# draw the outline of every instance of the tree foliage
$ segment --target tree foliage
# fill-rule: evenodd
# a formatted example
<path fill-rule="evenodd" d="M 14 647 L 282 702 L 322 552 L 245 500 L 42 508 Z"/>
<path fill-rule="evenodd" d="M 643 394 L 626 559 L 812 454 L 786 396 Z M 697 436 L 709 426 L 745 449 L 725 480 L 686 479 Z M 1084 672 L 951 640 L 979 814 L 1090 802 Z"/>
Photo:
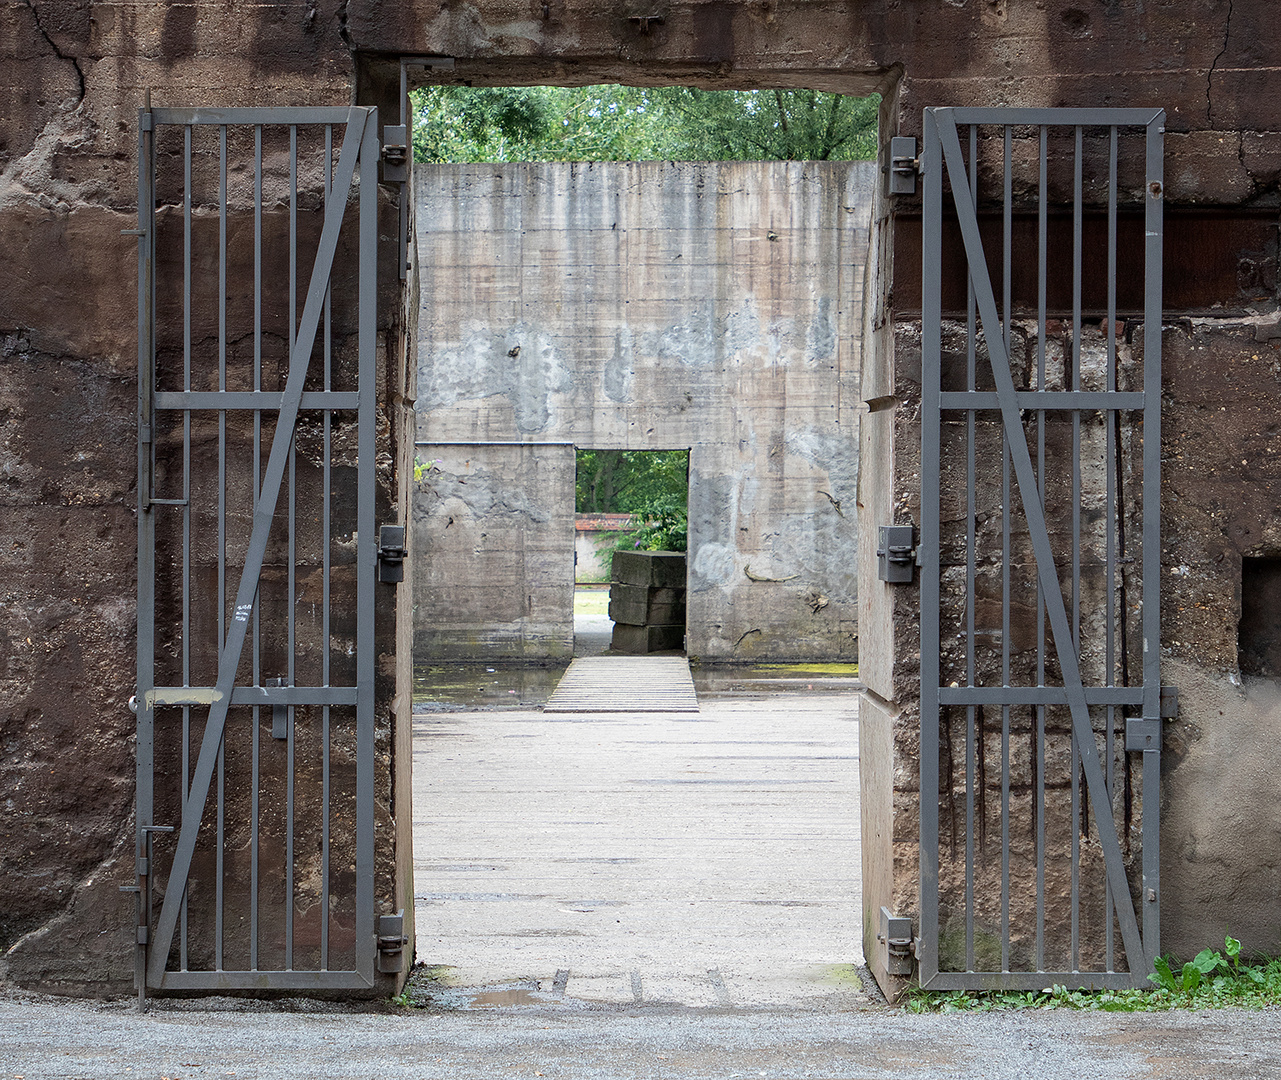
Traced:
<path fill-rule="evenodd" d="M 688 480 L 688 450 L 647 451 L 581 450 L 577 452 L 576 511 L 580 513 L 635 513 L 650 506 L 675 505 L 684 508 L 687 502 Z"/>
<path fill-rule="evenodd" d="M 684 87 L 636 88 L 614 84 L 580 88 L 431 86 L 414 91 L 414 160 L 429 162 L 667 160 L 858 160 L 876 157 L 879 98 L 853 98 L 811 90 L 705 91 Z"/>
<path fill-rule="evenodd" d="M 629 513 L 632 517 L 629 530 L 618 535 L 614 546 L 650 550 L 685 551 L 687 541 L 688 451 L 616 451 L 579 449 L 577 455 L 576 510 L 580 513 Z"/>

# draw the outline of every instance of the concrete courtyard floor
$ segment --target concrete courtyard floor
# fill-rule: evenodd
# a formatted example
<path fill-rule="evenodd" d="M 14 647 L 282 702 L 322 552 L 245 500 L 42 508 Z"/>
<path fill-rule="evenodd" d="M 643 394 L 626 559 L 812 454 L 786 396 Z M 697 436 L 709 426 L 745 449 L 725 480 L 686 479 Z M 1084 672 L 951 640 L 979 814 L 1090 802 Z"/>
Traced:
<path fill-rule="evenodd" d="M 702 698 L 699 713 L 544 713 L 534 710 L 419 715 L 415 727 L 415 907 L 418 960 L 432 968 L 431 993 L 443 1003 L 525 1001 L 545 995 L 580 1003 L 856 1008 L 872 1002 L 858 978 L 861 929 L 857 698 L 849 692 Z"/>

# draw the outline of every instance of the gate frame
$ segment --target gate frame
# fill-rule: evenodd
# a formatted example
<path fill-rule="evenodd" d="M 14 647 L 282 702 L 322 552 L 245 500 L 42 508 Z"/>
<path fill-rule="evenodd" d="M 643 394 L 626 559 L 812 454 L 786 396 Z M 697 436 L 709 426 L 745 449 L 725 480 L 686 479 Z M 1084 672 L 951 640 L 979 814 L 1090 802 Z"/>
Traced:
<path fill-rule="evenodd" d="M 376 106 L 152 108 L 149 95 L 138 116 L 138 228 L 138 289 L 138 577 L 136 807 L 136 885 L 127 887 L 136 900 L 135 984 L 141 1009 L 149 989 L 184 991 L 271 990 L 369 990 L 375 986 L 379 942 L 374 903 L 375 605 L 376 542 L 374 500 L 378 169 L 380 153 Z M 215 687 L 155 687 L 155 506 L 188 501 L 153 499 L 153 421 L 156 408 L 184 410 L 274 409 L 251 394 L 231 392 L 159 394 L 155 386 L 156 232 L 154 131 L 158 125 L 215 126 L 256 126 L 344 125 L 342 148 L 332 175 L 316 256 L 290 357 L 287 381 L 279 396 L 277 420 L 254 511 L 251 538 L 226 637 L 221 646 Z M 356 968 L 349 970 L 270 969 L 173 971 L 166 967 L 230 705 L 306 705 L 354 705 L 356 740 Z M 357 410 L 358 426 L 356 683 L 355 687 L 236 686 L 236 672 L 250 621 L 258 601 L 258 581 L 300 408 Z M 184 805 L 170 877 L 182 877 L 183 888 L 167 888 L 158 917 L 152 918 L 153 834 L 175 829 L 154 823 L 154 727 L 156 706 L 207 706 L 210 711 Z M 355 176 L 360 178 L 358 203 L 359 263 L 356 393 L 302 392 L 328 294 L 332 267 Z M 220 239 L 225 271 L 226 228 Z"/>
<path fill-rule="evenodd" d="M 1159 953 L 1159 859 L 1161 700 L 1159 640 L 1160 506 L 1161 302 L 1164 110 L 1092 108 L 960 108 L 924 109 L 921 476 L 920 564 L 921 568 L 920 919 L 919 982 L 926 989 L 1042 989 L 1049 982 L 1075 987 L 1143 987 Z M 1126 946 L 1127 972 L 1009 971 L 992 972 L 939 970 L 939 725 L 941 705 L 1053 704 L 1071 707 L 1073 735 L 1104 856 L 1111 903 Z M 1080 209 L 1082 126 L 1142 127 L 1146 132 L 1143 390 L 1138 394 L 1075 391 L 1055 404 L 1014 388 L 1003 331 L 978 229 L 973 176 L 966 169 L 957 132 L 958 125 L 1002 125 L 1008 134 L 1013 125 L 1077 128 L 1076 201 Z M 1036 560 L 1038 580 L 1063 676 L 1063 687 L 940 687 L 940 423 L 943 408 L 971 410 L 999 408 Z M 1060 584 L 1020 414 L 1023 408 L 1044 410 L 1046 406 L 1073 411 L 1143 409 L 1142 688 L 1084 688 L 1066 616 Z M 940 388 L 943 176 L 946 164 L 964 244 L 972 295 L 987 342 L 997 393 L 943 393 Z M 1118 898 L 1131 896 L 1089 713 L 1089 704 L 1140 706 L 1142 720 L 1127 720 L 1125 751 L 1143 751 L 1141 934 L 1132 907 Z M 1116 182 L 1109 189 L 1110 218 L 1116 217 Z M 1079 212 L 1074 223 L 1078 254 L 1082 226 Z M 1011 205 L 1007 153 L 1006 213 Z M 1114 253 L 1109 283 L 1116 282 Z M 1042 156 L 1042 184 L 1048 166 Z M 1115 231 L 1108 240 L 1115 253 Z"/>

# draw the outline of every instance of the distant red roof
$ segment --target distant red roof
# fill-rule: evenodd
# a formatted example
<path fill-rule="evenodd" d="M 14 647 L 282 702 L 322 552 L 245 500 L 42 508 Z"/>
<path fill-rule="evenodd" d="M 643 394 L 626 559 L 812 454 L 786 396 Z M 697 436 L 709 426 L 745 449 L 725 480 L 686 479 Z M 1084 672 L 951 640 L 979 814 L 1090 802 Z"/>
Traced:
<path fill-rule="evenodd" d="M 603 532 L 626 531 L 631 520 L 631 514 L 605 513 L 607 514 L 575 514 L 575 530 L 581 532 Z"/>

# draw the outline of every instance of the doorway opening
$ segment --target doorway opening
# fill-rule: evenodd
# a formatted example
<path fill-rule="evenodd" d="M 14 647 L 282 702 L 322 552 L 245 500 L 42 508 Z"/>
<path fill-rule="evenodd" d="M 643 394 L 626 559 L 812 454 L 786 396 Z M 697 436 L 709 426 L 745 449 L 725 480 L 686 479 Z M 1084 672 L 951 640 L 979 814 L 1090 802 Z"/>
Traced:
<path fill-rule="evenodd" d="M 856 659 L 856 518 L 863 291 L 877 181 L 875 155 L 877 102 L 857 104 L 871 119 L 864 154 L 742 152 L 711 163 L 661 149 L 637 165 L 621 134 L 603 138 L 605 163 L 577 165 L 593 123 L 630 110 L 657 146 L 652 120 L 670 105 L 657 90 L 593 86 L 555 122 L 573 137 L 519 165 L 522 130 L 541 125 L 539 96 L 558 102 L 569 91 L 501 88 L 472 117 L 448 111 L 452 99 L 478 101 L 476 87 L 429 88 L 438 130 L 413 136 L 424 157 L 446 136 L 471 140 L 464 164 L 421 162 L 416 175 L 418 275 L 420 281 L 418 435 L 435 466 L 432 491 L 415 515 L 419 618 L 428 651 L 471 596 L 511 615 L 500 632 L 482 632 L 491 668 L 499 649 L 532 656 L 552 589 L 577 589 L 562 511 L 628 514 L 633 551 L 640 533 L 672 530 L 657 506 L 592 503 L 582 496 L 601 466 L 662 462 L 683 492 L 689 590 L 686 650 L 701 661 L 731 661 L 737 675 L 701 692 L 697 715 L 545 714 L 535 708 L 415 716 L 417 957 L 486 998 L 489 993 L 710 1005 L 816 994 L 856 995 L 862 929 L 857 708 L 851 671 L 795 671 L 796 660 L 837 666 Z M 853 100 L 791 89 L 734 93 L 747 125 L 775 138 L 828 106 L 855 113 Z M 467 567 L 485 559 L 488 593 L 466 589 Z M 729 129 L 706 120 L 687 126 L 689 139 Z M 563 576 L 542 592 L 520 572 Z M 684 91 L 671 96 L 685 106 L 715 95 Z M 458 601 L 450 612 L 430 608 L 447 591 Z"/>
<path fill-rule="evenodd" d="M 635 585 L 616 552 L 664 552 L 684 557 L 687 549 L 689 490 L 689 450 L 618 450 L 576 449 L 574 636 L 574 656 L 600 655 L 609 651 L 636 652 L 643 639 L 646 652 L 684 648 L 686 573 L 681 573 L 679 585 Z M 643 629 L 616 631 L 618 625 Z"/>

